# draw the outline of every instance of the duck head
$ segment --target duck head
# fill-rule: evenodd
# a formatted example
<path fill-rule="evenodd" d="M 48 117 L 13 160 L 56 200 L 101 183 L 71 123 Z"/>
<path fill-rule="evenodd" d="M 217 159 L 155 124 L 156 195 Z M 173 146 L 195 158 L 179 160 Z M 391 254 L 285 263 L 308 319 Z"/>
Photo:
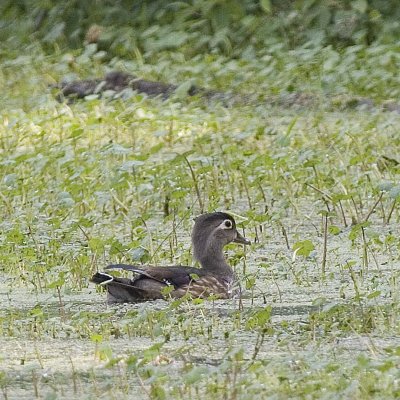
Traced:
<path fill-rule="evenodd" d="M 229 243 L 234 242 L 247 245 L 252 243 L 237 231 L 235 219 L 229 214 L 221 212 L 215 212 L 213 213 L 203 214 L 196 218 L 192 234 L 193 249 L 194 257 L 202 263 L 203 260 L 216 259 L 223 257 L 223 247 Z"/>

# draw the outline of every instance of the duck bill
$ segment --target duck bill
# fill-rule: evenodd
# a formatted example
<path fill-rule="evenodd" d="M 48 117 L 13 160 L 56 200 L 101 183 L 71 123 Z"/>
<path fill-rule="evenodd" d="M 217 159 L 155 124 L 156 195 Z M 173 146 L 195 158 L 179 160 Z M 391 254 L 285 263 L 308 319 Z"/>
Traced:
<path fill-rule="evenodd" d="M 246 245 L 250 245 L 251 243 L 251 241 L 244 237 L 238 232 L 237 231 L 237 235 L 233 242 L 242 244 Z"/>

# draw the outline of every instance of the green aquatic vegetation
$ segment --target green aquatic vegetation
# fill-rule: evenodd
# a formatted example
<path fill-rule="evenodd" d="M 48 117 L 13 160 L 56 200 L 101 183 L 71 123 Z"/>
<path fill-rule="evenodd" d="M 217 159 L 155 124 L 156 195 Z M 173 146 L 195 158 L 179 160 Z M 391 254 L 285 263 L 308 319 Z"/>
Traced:
<path fill-rule="evenodd" d="M 45 84 L 68 73 L 101 74 L 106 66 L 91 56 L 72 62 L 46 57 L 35 47 L 31 56 L 3 62 L 4 95 L 1 99 L 0 148 L 0 300 L 0 387 L 5 397 L 91 398 L 102 393 L 111 398 L 203 398 L 310 397 L 398 398 L 399 330 L 399 239 L 397 233 L 399 210 L 398 114 L 379 110 L 345 109 L 330 103 L 311 107 L 284 107 L 268 102 L 269 95 L 290 82 L 298 88 L 320 79 L 319 74 L 304 81 L 306 66 L 299 65 L 306 59 L 318 70 L 318 52 L 277 53 L 275 60 L 256 63 L 246 60 L 225 60 L 216 55 L 183 62 L 179 54 L 161 53 L 158 64 L 143 64 L 143 75 L 175 82 L 181 74 L 195 75 L 202 86 L 224 88 L 228 82 L 240 93 L 255 93 L 256 100 L 229 103 L 177 96 L 163 101 L 135 93 L 125 98 L 91 98 L 71 104 L 56 102 Z M 241 282 L 242 296 L 226 301 L 178 299 L 133 305 L 105 306 L 106 292 L 89 284 L 89 277 L 110 262 L 193 265 L 189 236 L 194 215 L 215 209 L 234 212 L 240 230 L 254 242 L 247 248 L 227 246 L 227 256 Z M 338 69 L 328 68 L 332 86 L 343 76 L 343 89 L 349 89 L 348 75 L 340 75 L 350 59 L 362 59 L 361 49 L 337 59 Z M 372 81 L 374 96 L 382 100 L 386 82 Z M 114 59 L 112 68 L 138 65 Z M 276 70 L 273 80 L 265 68 Z M 372 55 L 366 67 L 369 71 L 374 60 Z M 354 84 L 365 78 L 353 75 Z M 367 89 L 353 87 L 357 95 Z"/>

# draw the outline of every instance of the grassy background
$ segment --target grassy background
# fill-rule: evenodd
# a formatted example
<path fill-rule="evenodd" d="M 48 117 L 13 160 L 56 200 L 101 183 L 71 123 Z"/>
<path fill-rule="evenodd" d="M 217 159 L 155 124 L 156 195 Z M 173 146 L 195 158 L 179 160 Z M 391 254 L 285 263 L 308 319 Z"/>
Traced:
<path fill-rule="evenodd" d="M 122 58 L 106 53 L 95 44 L 50 52 L 39 42 L 17 46 L 10 39 L 1 50 L 0 199 L 0 298 L 0 385 L 4 399 L 37 398 L 208 398 L 212 399 L 295 398 L 399 398 L 399 213 L 398 114 L 383 111 L 380 106 L 399 97 L 397 45 L 391 43 L 359 44 L 341 49 L 309 44 L 290 49 L 278 45 L 266 47 L 252 57 L 202 53 L 190 58 L 178 49 L 160 51 L 157 56 Z M 254 243 L 246 249 L 231 244 L 226 253 L 247 290 L 245 298 L 226 301 L 161 301 L 136 305 L 105 306 L 105 294 L 87 282 L 92 273 L 110 262 L 191 264 L 190 236 L 192 218 L 202 211 L 229 210 L 237 214 L 240 228 Z M 132 92 L 117 100 L 113 94 L 70 104 L 57 102 L 49 85 L 66 78 L 100 76 L 111 69 L 121 69 L 151 79 L 178 84 L 189 82 L 234 93 L 235 105 L 177 95 L 165 101 Z M 289 108 L 285 98 L 296 93 L 313 97 L 312 106 L 299 102 Z M 364 96 L 377 105 L 349 107 L 353 100 Z"/>

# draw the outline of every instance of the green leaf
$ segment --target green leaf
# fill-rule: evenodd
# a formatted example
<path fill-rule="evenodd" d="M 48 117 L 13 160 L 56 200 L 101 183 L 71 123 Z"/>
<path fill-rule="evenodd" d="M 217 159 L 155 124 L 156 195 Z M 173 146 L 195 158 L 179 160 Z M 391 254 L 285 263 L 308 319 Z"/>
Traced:
<path fill-rule="evenodd" d="M 296 242 L 293 246 L 293 249 L 296 254 L 297 255 L 301 255 L 307 257 L 308 257 L 315 247 L 313 243 L 309 240 L 303 240 L 305 241 L 300 241 Z"/>
<path fill-rule="evenodd" d="M 255 277 L 251 276 L 252 277 L 247 277 L 246 282 L 246 290 L 249 290 L 255 286 L 256 282 L 256 281 Z"/>
<path fill-rule="evenodd" d="M 52 27 L 43 39 L 44 42 L 53 43 L 63 35 L 65 27 L 65 22 L 60 22 Z"/>
<path fill-rule="evenodd" d="M 102 335 L 100 334 L 93 334 L 90 336 L 90 340 L 95 343 L 101 343 L 103 339 Z"/>
<path fill-rule="evenodd" d="M 161 294 L 164 296 L 168 296 L 171 292 L 175 290 L 175 287 L 172 285 L 168 285 L 170 286 L 167 286 L 163 288 L 162 287 Z"/>
<path fill-rule="evenodd" d="M 152 361 L 158 354 L 159 356 L 160 351 L 164 344 L 163 342 L 158 342 L 143 351 L 143 358 L 144 356 L 143 362 L 146 363 Z"/>
<path fill-rule="evenodd" d="M 89 239 L 88 244 L 89 247 L 92 251 L 97 252 L 102 252 L 104 249 L 104 243 L 102 239 L 94 237 L 94 238 Z"/>
<path fill-rule="evenodd" d="M 144 248 L 140 246 L 130 250 L 129 251 L 128 253 L 133 261 L 144 261 L 144 257 L 148 254 L 148 251 Z"/>
<path fill-rule="evenodd" d="M 377 290 L 378 291 L 375 291 L 367 295 L 368 300 L 369 299 L 372 299 L 380 296 L 381 295 L 381 291 Z"/>
<path fill-rule="evenodd" d="M 18 227 L 15 227 L 8 232 L 6 236 L 7 237 L 7 241 L 11 243 L 20 244 L 24 243 L 25 237 L 25 236 Z"/>
<path fill-rule="evenodd" d="M 29 314 L 32 316 L 36 318 L 38 317 L 42 317 L 44 314 L 43 309 L 38 305 L 37 305 L 32 309 L 30 310 Z"/>
<path fill-rule="evenodd" d="M 246 323 L 246 328 L 250 330 L 251 330 L 257 327 L 262 328 L 264 328 L 270 322 L 271 318 L 271 310 L 272 310 L 270 306 L 268 306 L 264 308 L 259 310 L 253 311 L 250 316 Z"/>
<path fill-rule="evenodd" d="M 260 6 L 265 13 L 270 13 L 271 11 L 271 1 L 269 0 L 260 0 Z"/>
<path fill-rule="evenodd" d="M 362 228 L 366 228 L 370 226 L 371 224 L 371 222 L 369 221 L 365 221 L 365 222 L 354 225 L 351 229 L 349 233 L 349 239 L 354 242 L 354 241 L 360 234 L 362 230 Z"/>
<path fill-rule="evenodd" d="M 332 225 L 330 226 L 329 226 L 328 230 L 330 234 L 337 235 L 341 232 L 341 230 L 338 226 Z"/>
<path fill-rule="evenodd" d="M 190 275 L 191 280 L 195 281 L 199 279 L 199 276 L 197 274 L 193 273 L 191 274 Z"/>
<path fill-rule="evenodd" d="M 187 80 L 180 84 L 176 90 L 175 91 L 175 95 L 179 98 L 181 99 L 186 98 L 190 90 L 193 86 L 193 84 L 192 80 Z"/>

